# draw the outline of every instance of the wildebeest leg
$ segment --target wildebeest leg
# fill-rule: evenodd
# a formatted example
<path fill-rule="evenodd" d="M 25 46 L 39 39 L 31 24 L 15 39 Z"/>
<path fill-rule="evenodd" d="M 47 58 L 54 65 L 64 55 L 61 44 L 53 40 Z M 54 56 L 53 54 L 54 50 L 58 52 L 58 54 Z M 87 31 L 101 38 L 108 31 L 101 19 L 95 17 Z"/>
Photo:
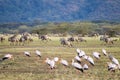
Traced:
<path fill-rule="evenodd" d="M 9 44 L 11 45 L 11 41 Z"/>
<path fill-rule="evenodd" d="M 111 42 L 113 44 L 114 44 L 112 40 Z"/>
<path fill-rule="evenodd" d="M 19 42 L 19 47 L 22 43 L 23 42 Z"/>
<path fill-rule="evenodd" d="M 14 42 L 10 42 L 10 46 L 14 45 Z"/>
<path fill-rule="evenodd" d="M 23 47 L 25 43 L 25 40 L 22 44 Z"/>
<path fill-rule="evenodd" d="M 18 44 L 18 42 L 15 42 L 15 46 L 19 45 Z"/>

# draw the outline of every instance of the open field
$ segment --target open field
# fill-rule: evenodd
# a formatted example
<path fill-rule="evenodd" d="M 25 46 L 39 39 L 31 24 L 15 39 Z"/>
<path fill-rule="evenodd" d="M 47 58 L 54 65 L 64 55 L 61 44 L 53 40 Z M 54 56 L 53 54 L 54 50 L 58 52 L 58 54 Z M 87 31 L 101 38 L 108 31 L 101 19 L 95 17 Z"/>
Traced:
<path fill-rule="evenodd" d="M 101 49 L 104 48 L 116 58 L 120 61 L 120 40 L 116 42 L 113 45 L 109 44 L 106 45 L 104 42 L 99 41 L 99 38 L 94 38 L 86 37 L 87 42 L 78 42 L 80 43 L 75 42 L 73 43 L 73 47 L 63 47 L 61 44 L 60 46 L 59 37 L 51 37 L 52 41 L 47 42 L 43 42 L 39 40 L 36 38 L 34 38 L 34 41 L 28 44 L 26 44 L 23 46 L 10 46 L 8 42 L 6 41 L 2 43 L 0 43 L 0 57 L 3 57 L 4 55 L 5 54 L 10 53 L 14 56 L 14 60 L 5 60 L 5 61 L 0 63 L 0 80 L 84 80 L 120 80 L 120 71 L 118 70 L 117 69 L 115 73 L 113 72 L 109 72 L 107 69 L 107 62 L 111 62 L 110 61 L 107 57 L 103 55 Z M 84 73 L 80 72 L 77 72 L 76 69 L 71 66 L 71 61 L 76 55 L 76 47 L 85 51 L 87 55 L 89 55 L 93 57 L 92 54 L 93 51 L 96 51 L 101 53 L 101 57 L 100 60 L 95 60 L 97 59 L 93 58 L 95 62 L 95 66 L 94 67 L 85 61 L 82 62 L 86 62 L 89 66 L 89 70 L 85 71 Z M 48 57 L 50 58 L 57 57 L 65 59 L 69 62 L 69 66 L 71 67 L 65 67 L 61 64 L 60 63 L 56 63 L 57 67 L 56 69 L 52 70 L 49 69 L 47 64 L 43 61 Z M 35 54 L 35 50 L 37 49 L 40 50 L 42 54 L 42 56 L 39 60 L 38 58 Z M 31 57 L 28 57 L 23 54 L 24 51 L 28 51 L 31 53 Z"/>

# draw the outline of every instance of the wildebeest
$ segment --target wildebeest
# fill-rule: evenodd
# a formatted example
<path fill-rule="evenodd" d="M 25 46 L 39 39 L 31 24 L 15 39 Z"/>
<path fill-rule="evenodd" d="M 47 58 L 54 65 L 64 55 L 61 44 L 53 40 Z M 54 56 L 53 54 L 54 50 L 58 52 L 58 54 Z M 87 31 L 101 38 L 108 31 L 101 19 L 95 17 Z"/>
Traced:
<path fill-rule="evenodd" d="M 75 41 L 75 38 L 73 37 L 71 37 L 67 39 L 68 41 L 73 42 Z"/>
<path fill-rule="evenodd" d="M 2 43 L 5 39 L 2 35 L 0 38 L 0 42 Z"/>
<path fill-rule="evenodd" d="M 100 37 L 100 41 L 103 41 L 108 44 L 114 44 L 114 41 L 117 41 L 117 39 L 113 39 L 108 37 L 102 36 Z"/>
<path fill-rule="evenodd" d="M 20 37 L 19 42 L 22 43 L 23 43 L 23 45 L 26 43 L 32 42 L 34 40 L 30 37 L 32 36 L 28 33 L 27 33 L 25 34 L 24 34 Z"/>
<path fill-rule="evenodd" d="M 69 37 L 71 38 L 66 39 L 71 42 L 77 41 L 75 42 L 87 42 L 87 40 L 86 40 L 82 37 L 75 37 L 77 38 L 73 37 Z"/>
<path fill-rule="evenodd" d="M 83 42 L 87 42 L 87 40 L 83 39 L 85 38 L 79 37 L 78 36 L 78 41 Z"/>
<path fill-rule="evenodd" d="M 24 45 L 25 44 L 25 40 L 24 37 L 21 36 L 19 40 L 19 46 L 20 44 Z"/>
<path fill-rule="evenodd" d="M 19 41 L 18 37 L 17 39 L 17 34 L 14 34 L 14 35 L 8 38 L 8 40 L 10 43 L 10 45 L 18 45 Z"/>
<path fill-rule="evenodd" d="M 66 46 L 72 47 L 73 46 L 70 41 L 66 40 L 65 38 L 61 38 L 60 41 L 63 46 L 68 45 Z"/>
<path fill-rule="evenodd" d="M 21 45 L 19 44 L 25 45 L 23 44 L 28 43 L 32 41 L 33 41 L 33 40 L 30 35 L 29 33 L 23 33 L 22 35 L 18 34 L 14 34 L 14 35 L 8 38 L 8 40 L 10 43 L 10 45 Z"/>
<path fill-rule="evenodd" d="M 39 40 L 40 39 L 43 41 L 47 41 L 52 40 L 46 35 L 43 35 L 39 36 Z"/>

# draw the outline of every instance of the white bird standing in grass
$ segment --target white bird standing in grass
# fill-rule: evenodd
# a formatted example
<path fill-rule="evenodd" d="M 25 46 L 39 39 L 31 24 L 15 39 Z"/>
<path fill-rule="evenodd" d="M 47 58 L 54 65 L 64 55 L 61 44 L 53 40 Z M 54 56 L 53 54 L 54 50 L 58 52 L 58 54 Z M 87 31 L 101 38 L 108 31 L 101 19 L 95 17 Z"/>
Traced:
<path fill-rule="evenodd" d="M 111 55 L 109 55 L 109 58 L 114 64 L 119 65 L 119 61 L 114 57 Z"/>
<path fill-rule="evenodd" d="M 107 62 L 108 66 L 108 71 L 113 71 L 114 73 L 117 68 L 118 70 L 118 66 L 116 64 L 109 62 Z"/>
<path fill-rule="evenodd" d="M 99 59 L 101 55 L 99 55 L 101 54 L 97 52 L 93 52 L 93 56 L 97 59 Z"/>
<path fill-rule="evenodd" d="M 75 59 L 78 63 L 81 63 L 81 58 L 79 56 L 75 56 L 74 60 Z"/>
<path fill-rule="evenodd" d="M 113 56 L 112 62 L 117 65 L 119 65 L 119 61 L 114 57 Z"/>
<path fill-rule="evenodd" d="M 94 66 L 94 61 L 92 57 L 88 56 L 87 60 L 90 64 Z"/>
<path fill-rule="evenodd" d="M 79 49 L 78 47 L 76 50 L 76 51 L 79 57 L 83 57 L 85 54 L 85 52 L 84 51 Z"/>
<path fill-rule="evenodd" d="M 80 49 L 78 48 L 77 47 L 76 52 L 79 54 L 80 53 Z"/>
<path fill-rule="evenodd" d="M 47 57 L 45 61 L 50 67 L 50 63 L 52 61 L 48 58 Z"/>
<path fill-rule="evenodd" d="M 83 59 L 87 60 L 88 56 L 86 54 L 85 56 L 84 54 Z"/>
<path fill-rule="evenodd" d="M 106 56 L 108 55 L 105 49 L 102 49 L 103 54 Z"/>
<path fill-rule="evenodd" d="M 24 53 L 26 56 L 31 57 L 30 53 L 26 51 L 24 51 Z"/>
<path fill-rule="evenodd" d="M 86 53 L 82 50 L 80 50 L 79 57 L 83 57 L 85 54 Z"/>
<path fill-rule="evenodd" d="M 59 58 L 58 57 L 54 57 L 53 61 L 54 60 L 56 62 L 58 62 Z"/>
<path fill-rule="evenodd" d="M 45 62 L 49 65 L 51 69 L 54 69 L 55 67 L 55 61 L 53 60 L 48 59 L 50 58 L 46 58 Z"/>
<path fill-rule="evenodd" d="M 64 65 L 64 66 L 68 66 L 69 65 L 67 61 L 68 60 L 65 60 L 61 58 L 60 63 Z"/>
<path fill-rule="evenodd" d="M 35 51 L 35 52 L 37 56 L 41 57 L 41 52 L 38 50 Z"/>
<path fill-rule="evenodd" d="M 83 67 L 84 70 L 88 70 L 88 68 L 89 68 L 87 64 L 84 64 Z"/>
<path fill-rule="evenodd" d="M 76 62 L 74 62 L 73 58 L 72 60 L 72 66 L 76 68 L 76 69 L 81 71 L 82 73 L 83 71 L 83 67 L 81 66 L 82 65 Z"/>
<path fill-rule="evenodd" d="M 56 61 L 52 60 L 50 62 L 50 67 L 51 69 L 55 69 L 55 62 Z"/>
<path fill-rule="evenodd" d="M 120 66 L 119 62 L 116 58 L 111 55 L 109 55 L 109 58 L 118 68 L 120 71 Z"/>
<path fill-rule="evenodd" d="M 11 59 L 13 55 L 9 54 L 8 54 L 4 55 L 4 56 L 0 61 L 3 61 L 7 59 Z"/>

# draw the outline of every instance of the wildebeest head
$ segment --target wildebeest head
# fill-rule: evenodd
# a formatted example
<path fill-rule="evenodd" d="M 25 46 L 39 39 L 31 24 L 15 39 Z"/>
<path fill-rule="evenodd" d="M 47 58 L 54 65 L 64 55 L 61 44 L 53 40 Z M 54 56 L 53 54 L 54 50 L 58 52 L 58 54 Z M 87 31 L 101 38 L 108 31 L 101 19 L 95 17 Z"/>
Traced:
<path fill-rule="evenodd" d="M 73 41 L 71 42 L 75 41 L 74 37 L 70 37 L 69 39 L 68 37 L 68 41 Z"/>

